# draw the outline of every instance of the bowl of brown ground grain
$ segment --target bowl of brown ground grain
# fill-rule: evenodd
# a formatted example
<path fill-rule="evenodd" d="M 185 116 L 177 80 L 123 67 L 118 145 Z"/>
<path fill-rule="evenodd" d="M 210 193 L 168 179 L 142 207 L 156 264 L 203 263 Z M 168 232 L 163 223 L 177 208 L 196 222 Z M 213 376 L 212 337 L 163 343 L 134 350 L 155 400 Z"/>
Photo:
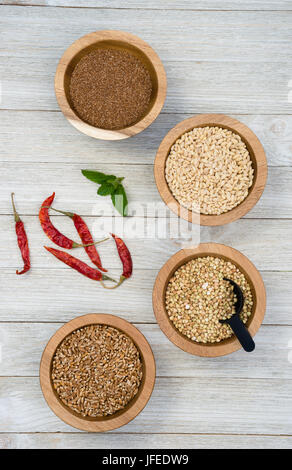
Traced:
<path fill-rule="evenodd" d="M 228 324 L 223 324 L 219 321 L 230 318 L 235 311 L 234 306 L 236 299 L 232 287 L 224 278 L 228 278 L 236 282 L 240 287 L 244 296 L 244 305 L 240 316 L 250 334 L 254 336 L 260 327 L 264 317 L 266 304 L 266 297 L 264 284 L 261 275 L 251 261 L 240 252 L 230 247 L 215 243 L 203 243 L 194 248 L 182 249 L 170 258 L 161 269 L 158 274 L 153 289 L 153 309 L 160 328 L 170 341 L 183 350 L 194 355 L 209 357 L 223 356 L 239 350 L 241 346 Z"/>
<path fill-rule="evenodd" d="M 65 52 L 59 62 L 55 77 L 55 91 L 58 103 L 64 115 L 73 126 L 85 134 L 98 139 L 111 140 L 118 140 L 127 138 L 137 134 L 149 126 L 158 116 L 163 106 L 166 97 L 167 81 L 163 65 L 155 51 L 144 41 L 135 35 L 126 32 L 105 30 L 91 33 L 82 37 L 73 43 Z"/>
<path fill-rule="evenodd" d="M 148 341 L 137 328 L 128 322 L 116 316 L 105 314 L 89 314 L 71 320 L 59 329 L 49 341 L 43 353 L 40 366 L 40 382 L 43 394 L 52 411 L 61 419 L 68 424 L 81 430 L 93 432 L 103 432 L 115 429 L 127 423 L 136 417 L 146 405 L 153 391 L 155 380 L 155 360 Z"/>
<path fill-rule="evenodd" d="M 257 137 L 247 126 L 237 120 L 222 114 L 202 114 L 187 119 L 179 123 L 167 133 L 159 146 L 154 163 L 154 174 L 157 187 L 161 197 L 167 206 L 180 217 L 190 222 L 201 225 L 212 226 L 224 225 L 242 217 L 256 205 L 264 190 L 267 177 L 267 163 L 264 149 Z"/>

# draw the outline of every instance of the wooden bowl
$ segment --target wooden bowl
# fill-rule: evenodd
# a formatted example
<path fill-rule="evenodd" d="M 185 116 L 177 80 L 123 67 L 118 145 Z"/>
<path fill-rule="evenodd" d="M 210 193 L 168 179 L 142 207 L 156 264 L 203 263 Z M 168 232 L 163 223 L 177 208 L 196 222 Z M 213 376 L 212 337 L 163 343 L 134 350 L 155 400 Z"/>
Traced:
<path fill-rule="evenodd" d="M 155 381 L 155 362 L 153 354 L 149 344 L 146 339 L 138 329 L 128 322 L 116 316 L 105 314 L 88 314 L 69 321 L 56 332 L 49 341 L 43 353 L 40 366 L 40 382 L 43 394 L 47 402 L 50 407 L 58 417 L 68 424 L 79 429 L 90 432 L 102 432 L 115 429 L 126 424 L 136 417 L 143 409 L 149 400 L 152 393 Z M 56 349 L 63 340 L 67 336 L 75 330 L 93 324 L 105 324 L 120 330 L 131 338 L 139 350 L 143 365 L 143 378 L 137 394 L 128 404 L 125 408 L 112 415 L 97 418 L 83 417 L 66 406 L 59 398 L 52 385 L 51 374 L 52 362 Z"/>
<path fill-rule="evenodd" d="M 231 262 L 239 268 L 246 277 L 251 287 L 254 303 L 252 313 L 247 323 L 247 327 L 251 335 L 254 336 L 258 330 L 264 318 L 266 303 L 266 296 L 264 284 L 261 275 L 252 263 L 240 252 L 230 247 L 221 244 L 213 243 L 204 243 L 195 248 L 183 249 L 178 252 L 168 260 L 158 273 L 153 290 L 153 308 L 158 323 L 161 329 L 171 342 L 183 350 L 194 355 L 209 357 L 214 357 L 226 355 L 240 349 L 241 345 L 234 335 L 231 337 L 218 343 L 196 343 L 178 331 L 170 320 L 165 307 L 165 294 L 168 283 L 174 272 L 182 265 L 195 258 L 207 256 L 213 256 L 223 258 Z"/>
<path fill-rule="evenodd" d="M 161 197 L 164 201 L 174 213 L 188 221 L 202 225 L 214 226 L 226 224 L 236 220 L 245 215 L 248 211 L 252 209 L 262 195 L 266 183 L 267 173 L 267 163 L 264 150 L 260 142 L 254 133 L 246 126 L 237 120 L 221 114 L 205 114 L 192 117 L 181 122 L 171 129 L 162 141 L 157 152 L 154 167 L 154 172 L 156 184 Z M 168 186 L 165 175 L 165 167 L 167 158 L 171 148 L 175 141 L 185 133 L 196 127 L 205 127 L 208 126 L 218 126 L 230 130 L 239 135 L 245 143 L 250 154 L 254 170 L 254 176 L 253 183 L 246 198 L 243 202 L 233 209 L 220 215 L 212 215 L 196 214 L 192 211 L 182 207 L 174 197 Z"/>
<path fill-rule="evenodd" d="M 99 31 L 88 34 L 80 38 L 71 45 L 64 53 L 58 65 L 55 78 L 55 91 L 58 103 L 64 115 L 72 125 L 85 134 L 95 138 L 107 140 L 115 140 L 124 139 L 139 133 L 149 126 L 158 116 L 163 106 L 165 100 L 167 87 L 167 81 L 165 71 L 163 65 L 155 51 L 148 44 L 138 37 L 132 34 L 120 31 L 109 31 Z M 149 72 L 152 80 L 153 88 L 149 106 L 146 113 L 139 121 L 128 127 L 117 130 L 108 130 L 94 127 L 80 119 L 73 109 L 69 89 L 71 75 L 76 65 L 82 57 L 99 48 L 107 48 L 109 47 L 130 52 L 142 61 Z"/>

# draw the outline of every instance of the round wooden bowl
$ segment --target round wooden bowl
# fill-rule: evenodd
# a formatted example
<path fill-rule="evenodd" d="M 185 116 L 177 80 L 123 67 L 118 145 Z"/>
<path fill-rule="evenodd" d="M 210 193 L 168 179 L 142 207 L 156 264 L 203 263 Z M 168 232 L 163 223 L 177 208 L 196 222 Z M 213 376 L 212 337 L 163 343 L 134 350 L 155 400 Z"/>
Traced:
<path fill-rule="evenodd" d="M 237 120 L 221 114 L 202 114 L 185 120 L 179 123 L 172 129 L 167 134 L 162 141 L 158 149 L 154 165 L 154 174 L 157 187 L 161 197 L 171 210 L 179 216 L 190 222 L 197 223 L 201 225 L 214 226 L 227 224 L 240 218 L 253 208 L 262 195 L 266 183 L 267 175 L 267 163 L 265 153 L 262 145 L 254 133 L 246 126 Z M 239 135 L 245 143 L 250 154 L 254 171 L 254 176 L 253 183 L 245 200 L 233 209 L 220 215 L 211 215 L 197 214 L 192 211 L 182 207 L 174 197 L 168 186 L 165 175 L 165 167 L 167 158 L 171 148 L 175 141 L 185 133 L 196 127 L 205 127 L 207 126 L 218 126 L 230 130 Z"/>
<path fill-rule="evenodd" d="M 254 303 L 252 313 L 246 325 L 251 335 L 254 336 L 258 330 L 263 320 L 266 306 L 266 296 L 264 284 L 261 275 L 252 263 L 240 252 L 230 247 L 221 244 L 213 243 L 204 243 L 195 248 L 183 249 L 178 252 L 169 259 L 161 269 L 158 274 L 154 285 L 153 294 L 153 308 L 158 323 L 161 329 L 171 342 L 183 350 L 194 355 L 209 357 L 216 357 L 226 355 L 240 349 L 241 345 L 234 335 L 231 337 L 218 343 L 196 343 L 178 331 L 170 320 L 165 307 L 165 294 L 168 283 L 174 272 L 182 265 L 195 258 L 207 256 L 213 256 L 223 258 L 231 262 L 237 266 L 246 277 L 251 287 Z"/>
<path fill-rule="evenodd" d="M 103 432 L 115 429 L 126 424 L 136 417 L 143 409 L 149 400 L 152 393 L 155 381 L 155 372 L 156 370 L 154 357 L 149 344 L 146 339 L 138 329 L 127 321 L 116 316 L 105 314 L 88 314 L 69 321 L 56 332 L 49 341 L 43 353 L 40 366 L 40 383 L 43 394 L 49 406 L 58 417 L 68 424 L 78 429 L 90 432 Z M 97 418 L 83 417 L 66 406 L 59 398 L 52 385 L 51 375 L 52 361 L 57 348 L 64 338 L 75 330 L 93 324 L 105 324 L 120 330 L 131 338 L 139 350 L 143 365 L 143 378 L 137 394 L 128 404 L 125 408 L 112 415 Z"/>
<path fill-rule="evenodd" d="M 98 139 L 111 140 L 118 140 L 127 138 L 137 134 L 149 126 L 158 116 L 163 106 L 166 97 L 167 83 L 166 74 L 163 65 L 155 51 L 144 41 L 135 35 L 126 32 L 109 30 L 92 32 L 80 38 L 71 45 L 64 53 L 58 65 L 55 78 L 55 91 L 58 103 L 64 115 L 72 125 L 85 134 Z M 82 57 L 99 48 L 107 48 L 109 47 L 128 51 L 140 59 L 149 72 L 152 80 L 152 93 L 148 109 L 146 113 L 139 121 L 128 127 L 117 130 L 108 130 L 94 127 L 80 119 L 73 109 L 69 91 L 71 75 L 76 65 Z"/>

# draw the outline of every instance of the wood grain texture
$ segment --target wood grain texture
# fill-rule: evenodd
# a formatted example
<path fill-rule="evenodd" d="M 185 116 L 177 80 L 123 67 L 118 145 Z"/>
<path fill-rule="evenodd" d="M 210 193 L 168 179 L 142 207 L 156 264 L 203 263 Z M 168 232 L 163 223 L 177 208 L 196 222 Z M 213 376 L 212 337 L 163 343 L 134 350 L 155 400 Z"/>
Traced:
<path fill-rule="evenodd" d="M 0 149 L 2 162 L 53 163 L 59 164 L 68 163 L 92 164 L 92 168 L 107 164 L 120 164 L 124 165 L 153 164 L 155 155 L 162 139 L 170 129 L 178 123 L 191 116 L 184 114 L 165 114 L 161 113 L 154 124 L 133 139 L 123 141 L 118 144 L 114 142 L 102 141 L 97 142 L 93 139 L 81 134 L 66 121 L 61 112 L 0 110 Z M 263 144 L 267 157 L 269 167 L 292 167 L 292 116 L 286 115 L 231 115 L 251 128 Z M 279 176 L 275 178 L 276 182 Z"/>
<path fill-rule="evenodd" d="M 246 379 L 244 373 L 240 379 L 222 378 L 213 378 L 210 383 L 210 378 L 178 378 L 172 377 L 158 378 L 150 401 L 145 409 L 129 424 L 121 428 L 118 432 L 159 433 L 221 433 L 256 434 L 292 434 L 292 421 L 291 414 L 287 412 L 292 407 L 291 387 L 292 381 L 283 378 L 269 379 Z M 5 377 L 0 379 L 0 432 L 71 432 L 75 430 L 59 420 L 45 404 L 39 384 L 39 379 L 34 377 Z M 226 403 L 226 397 L 237 397 L 228 401 L 228 407 Z"/>
<path fill-rule="evenodd" d="M 161 197 L 167 206 L 177 215 L 190 222 L 199 224 L 205 226 L 216 226 L 230 223 L 246 215 L 256 204 L 262 195 L 266 184 L 267 174 L 267 164 L 265 152 L 261 143 L 253 132 L 241 122 L 227 116 L 220 114 L 202 114 L 202 115 L 191 117 L 177 124 L 164 138 L 158 148 L 154 164 L 154 174 L 157 188 Z M 196 214 L 190 210 L 183 208 L 173 195 L 166 180 L 165 173 L 166 162 L 169 154 L 170 149 L 181 136 L 196 127 L 204 127 L 206 126 L 217 126 L 231 131 L 239 135 L 246 145 L 250 155 L 254 171 L 253 182 L 247 196 L 238 206 L 227 212 L 219 215 L 214 215 Z"/>
<path fill-rule="evenodd" d="M 251 357 L 241 350 L 229 356 L 216 358 L 207 360 L 203 358 L 192 356 L 175 347 L 164 335 L 157 324 L 143 324 L 139 323 L 135 325 L 143 334 L 149 342 L 155 357 L 158 377 L 200 377 L 212 379 L 225 377 L 229 378 L 267 379 L 292 379 L 292 370 L 290 357 L 292 353 L 292 326 L 283 326 L 263 325 L 255 338 L 256 348 Z M 44 349 L 51 336 L 61 327 L 60 323 L 2 323 L 0 325 L 0 340 L 2 355 L 2 361 L 0 365 L 0 376 L 29 376 L 38 377 L 40 359 Z M 116 314 L 129 319 L 129 313 L 120 311 Z M 71 318 L 75 316 L 75 311 L 72 309 Z"/>
<path fill-rule="evenodd" d="M 202 62 L 194 64 L 190 62 L 167 62 L 163 61 L 168 79 L 168 92 L 164 108 L 164 112 L 213 113 L 235 114 L 239 111 L 244 114 L 291 114 L 291 106 L 288 100 L 289 89 L 288 84 L 292 75 L 286 62 L 271 63 L 235 62 Z M 58 58 L 46 59 L 44 64 L 42 57 L 24 59 L 20 50 L 20 56 L 14 57 L 9 68 L 4 67 L 2 60 L 0 64 L 0 71 L 2 78 L 2 96 L 1 109 L 58 110 L 51 84 L 51 77 L 55 74 Z M 212 77 L 212 94 L 210 94 L 210 77 Z M 30 70 L 37 70 L 37 74 L 32 74 Z M 228 83 L 225 76 L 229 76 Z M 265 77 L 270 77 L 269 81 Z"/>
<path fill-rule="evenodd" d="M 154 15 L 152 11 L 128 10 L 126 15 L 121 15 L 119 10 L 66 9 L 66 22 L 62 8 L 36 8 L 16 7 L 2 5 L 0 12 L 2 35 L 2 56 L 8 59 L 1 62 L 0 71 L 2 78 L 2 109 L 57 109 L 52 82 L 58 62 L 64 51 L 76 38 L 111 24 L 110 28 L 134 32 L 150 44 L 160 57 L 165 67 L 168 80 L 168 95 L 165 106 L 166 112 L 202 112 L 240 113 L 291 114 L 291 107 L 288 101 L 289 83 L 291 76 L 291 30 L 290 25 L 292 12 L 241 12 L 213 12 L 169 11 L 164 15 Z M 264 36 L 266 47 L 261 47 Z"/>
<path fill-rule="evenodd" d="M 213 113 L 236 114 L 240 108 L 241 113 L 248 114 L 291 114 L 291 106 L 288 100 L 289 89 L 288 85 L 292 73 L 287 62 L 272 63 L 268 62 L 259 63 L 247 62 L 202 62 L 197 63 L 187 62 L 167 62 L 161 57 L 165 67 L 168 80 L 168 93 L 164 108 L 164 112 Z M 2 96 L 1 109 L 32 110 L 58 110 L 51 84 L 51 80 L 54 75 L 58 60 L 49 58 L 44 61 L 41 57 L 24 59 L 20 50 L 20 56 L 6 59 L 12 63 L 7 70 L 2 60 L 0 66 L 0 71 L 2 78 Z M 210 77 L 212 77 L 212 93 L 210 93 Z M 37 74 L 32 74 L 30 70 L 37 70 Z M 226 76 L 230 77 L 227 83 Z"/>
<path fill-rule="evenodd" d="M 222 243 L 239 250 L 252 261 L 259 270 L 278 271 L 292 271 L 292 248 L 291 244 L 292 232 L 291 220 L 241 219 L 224 227 L 203 227 L 200 234 L 194 233 L 194 242 L 206 242 Z M 169 239 L 167 232 L 159 234 L 159 238 L 155 238 L 158 223 L 164 227 L 164 220 L 153 218 L 133 217 L 125 224 L 125 239 L 135 261 L 134 270 L 135 276 L 135 269 L 153 269 L 158 271 L 171 255 L 189 245 L 178 238 Z M 70 271 L 73 280 L 81 281 L 82 276 L 69 268 L 61 268 L 62 264 L 49 253 L 43 249 L 43 246 L 50 243 L 40 227 L 37 217 L 23 217 L 31 244 L 31 258 L 33 269 L 41 269 L 52 268 Z M 5 268 L 17 268 L 21 262 L 14 231 L 13 221 L 10 216 L 2 216 L 2 229 L 0 233 L 0 267 Z M 109 240 L 98 246 L 103 264 L 106 268 L 121 270 L 121 265 L 113 241 Z M 94 224 L 86 218 L 89 227 L 97 240 L 101 238 L 111 230 L 110 219 L 100 217 Z M 56 226 L 62 230 L 68 236 L 78 241 L 72 221 L 68 218 L 58 216 L 53 219 Z M 82 249 L 76 249 L 73 254 L 88 263 L 88 257 Z M 21 280 L 16 278 L 18 288 L 30 279 L 33 274 L 33 270 Z M 148 235 L 137 236 L 139 228 L 143 231 L 146 226 Z M 123 226 L 115 225 L 116 232 L 123 235 Z M 136 226 L 138 230 L 134 236 L 127 230 Z M 11 230 L 11 236 L 7 237 L 7 229 Z"/>
<path fill-rule="evenodd" d="M 102 435 L 97 435 L 85 433 L 30 433 L 32 434 L 4 433 L 0 434 L 0 449 L 60 449 L 64 448 L 69 449 L 132 449 L 135 441 L 135 449 L 223 449 L 291 449 L 292 443 L 292 437 L 271 435 L 272 436 L 242 435 L 214 435 L 210 434 L 206 435 L 192 434 L 142 434 L 132 433 L 116 434 L 112 432 Z"/>
<path fill-rule="evenodd" d="M 96 0 L 63 0 L 59 1 L 55 0 L 2 0 L 1 4 L 12 5 L 26 5 L 45 6 L 90 8 L 129 9 L 171 9 L 178 10 L 182 9 L 187 10 L 228 10 L 232 11 L 251 10 L 267 11 L 272 10 L 292 10 L 290 0 L 219 0 L 199 0 L 194 3 L 193 0 L 164 0 L 151 0 L 146 2 L 139 0 L 127 0 L 126 6 L 121 0 L 112 0 L 109 5 L 108 0 L 102 0 L 97 3 Z"/>
<path fill-rule="evenodd" d="M 70 320 L 77 315 L 86 314 L 92 310 L 93 306 L 98 306 L 99 310 L 106 313 L 119 315 L 131 322 L 154 323 L 155 319 L 153 312 L 151 294 L 156 275 L 159 268 L 148 270 L 135 269 L 132 278 L 123 283 L 122 287 L 113 291 L 104 291 L 95 281 L 89 282 L 88 279 L 69 269 L 63 269 L 62 264 L 55 264 L 50 269 L 42 268 L 35 268 L 19 282 L 14 269 L 1 269 L 1 291 L 4 301 L 0 303 L 0 313 L 1 321 L 26 322 L 36 321 L 45 322 L 64 322 Z M 292 272 L 261 272 L 267 291 L 267 311 L 263 324 L 271 324 L 292 325 L 290 294 L 292 278 Z M 115 269 L 110 272 L 118 280 L 121 269 Z M 21 310 L 15 298 L 10 292 L 17 292 L 17 297 L 21 299 Z M 165 253 L 165 260 L 170 256 Z M 139 296 L 133 295 L 135 291 Z M 239 375 L 243 371 L 239 369 Z M 52 264 L 54 259 L 52 255 Z"/>
<path fill-rule="evenodd" d="M 109 29 L 130 32 L 139 36 L 157 52 L 162 61 L 173 62 L 223 61 L 246 62 L 265 62 L 276 63 L 288 61 L 292 54 L 290 49 L 291 33 L 290 25 L 292 12 L 287 11 L 283 12 L 229 11 L 164 11 L 163 15 L 152 11 L 129 10 L 123 13 L 116 9 L 97 9 L 93 11 L 82 9 L 43 8 L 35 7 L 29 8 L 0 5 L 2 36 L 3 40 L 1 53 L 6 57 L 13 53 L 13 59 L 21 51 L 25 54 L 25 58 L 43 58 L 41 62 L 45 65 L 45 59 L 60 59 L 66 49 L 78 38 L 93 31 Z M 50 24 L 50 29 L 44 27 Z M 9 61 L 9 68 L 13 65 Z M 252 79 L 247 83 L 251 85 Z M 66 13 L 66 21 L 63 20 Z M 263 47 L 263 35 L 265 42 Z"/>
<path fill-rule="evenodd" d="M 31 375 L 35 377 L 0 377 L 0 448 L 44 448 L 48 447 L 121 448 L 137 447 L 192 448 L 228 447 L 291 448 L 291 433 L 291 312 L 292 253 L 291 238 L 292 200 L 291 196 L 292 128 L 291 104 L 288 99 L 292 74 L 291 25 L 292 5 L 290 0 L 169 0 L 127 0 L 127 10 L 122 0 L 102 1 L 82 0 L 15 0 L 17 4 L 46 5 L 51 7 L 0 6 L 1 50 L 0 68 L 2 91 L 0 119 L 1 186 L 0 201 L 0 259 L 1 272 L 0 341 L 5 361 L 0 362 L 0 375 Z M 192 115 L 207 112 L 226 113 L 248 125 L 263 143 L 269 163 L 269 180 L 263 196 L 248 217 L 225 227 L 201 228 L 201 240 L 227 243 L 240 250 L 261 269 L 267 292 L 267 314 L 257 336 L 253 362 L 241 350 L 227 357 L 213 359 L 195 358 L 174 347 L 164 336 L 155 322 L 151 302 L 151 293 L 156 274 L 165 261 L 181 247 L 177 240 L 128 240 L 134 259 L 134 275 L 120 290 L 104 292 L 99 286 L 58 263 L 54 258 L 45 255 L 42 245 L 47 242 L 34 215 L 42 199 L 56 188 L 59 208 L 77 209 L 83 214 L 92 215 L 93 204 L 97 201 L 95 184 L 80 180 L 80 168 L 104 169 L 111 172 L 123 171 L 127 172 L 127 189 L 132 201 L 149 200 L 155 204 L 159 199 L 154 183 L 151 166 L 162 138 L 176 123 Z M 130 425 L 117 432 L 99 436 L 76 432 L 56 418 L 46 405 L 41 393 L 37 376 L 38 363 L 45 343 L 61 323 L 91 311 L 93 306 L 106 313 L 113 313 L 137 324 L 150 342 L 157 360 L 158 385 L 146 410 Z M 58 109 L 53 87 L 53 79 L 59 58 L 71 43 L 84 34 L 109 27 L 132 32 L 139 35 L 155 49 L 164 63 L 168 79 L 168 95 L 164 111 L 152 126 L 136 137 L 119 143 L 96 141 L 80 133 L 68 124 Z M 16 190 L 20 210 L 27 228 L 32 249 L 32 271 L 20 280 L 14 273 L 21 262 L 16 243 L 12 216 L 9 197 L 11 190 Z M 99 247 L 103 259 L 117 278 L 120 273 L 120 262 L 112 246 Z M 76 236 L 70 221 L 60 217 L 56 222 L 69 235 Z M 109 220 L 110 205 L 102 221 Z M 83 252 L 74 253 L 88 262 Z M 155 227 L 155 220 L 150 217 L 150 228 Z M 143 220 L 144 214 L 140 214 L 134 221 Z M 226 397 L 232 397 L 226 408 Z"/>
<path fill-rule="evenodd" d="M 97 196 L 98 185 L 86 179 L 81 173 L 81 169 L 85 168 L 98 170 L 119 176 L 125 176 L 123 183 L 127 193 L 129 202 L 128 210 L 129 215 L 149 218 L 158 216 L 162 218 L 178 218 L 167 207 L 160 197 L 154 181 L 152 165 L 123 165 L 122 161 L 118 164 L 109 164 L 97 160 L 95 164 L 69 163 L 32 163 L 23 161 L 18 163 L 12 161 L 0 163 L 0 169 L 2 180 L 0 188 L 0 214 L 12 214 L 10 195 L 12 189 L 15 193 L 18 201 L 18 210 L 21 215 L 37 215 L 40 206 L 44 199 L 54 191 L 56 191 L 55 206 L 63 210 L 73 210 L 84 216 L 116 216 L 116 220 L 121 217 L 113 207 L 110 197 L 103 197 Z M 244 217 L 249 219 L 260 218 L 272 219 L 277 218 L 292 218 L 292 167 L 284 168 L 269 168 L 267 184 L 264 192 L 259 202 Z M 131 223 L 128 219 L 124 219 L 125 224 Z M 197 230 L 194 226 L 193 230 Z"/>

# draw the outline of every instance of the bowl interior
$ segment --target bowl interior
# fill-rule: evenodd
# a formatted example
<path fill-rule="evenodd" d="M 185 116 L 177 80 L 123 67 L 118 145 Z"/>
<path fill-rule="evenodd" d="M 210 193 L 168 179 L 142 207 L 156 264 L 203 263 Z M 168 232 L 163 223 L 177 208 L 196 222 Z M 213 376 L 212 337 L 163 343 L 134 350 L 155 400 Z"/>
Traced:
<path fill-rule="evenodd" d="M 73 410 L 62 402 L 62 401 L 54 388 L 51 375 L 52 375 L 52 365 L 55 352 L 59 346 L 64 340 L 67 337 L 77 329 L 86 327 L 87 326 L 96 325 L 99 323 L 89 323 L 73 330 L 67 335 L 62 338 L 58 344 L 51 359 L 50 368 L 50 383 L 52 390 L 54 394 L 61 406 L 73 415 L 85 421 L 109 421 L 123 414 L 133 406 L 136 402 L 141 394 L 145 384 L 146 370 L 146 366 L 144 357 L 139 346 L 135 340 L 127 333 L 120 329 L 115 326 L 108 325 L 120 331 L 131 339 L 137 348 L 139 352 L 142 363 L 142 369 L 143 371 L 142 380 L 137 393 L 129 403 L 122 409 L 110 415 L 102 417 L 91 417 L 87 416 L 85 417 L 78 413 Z"/>
<path fill-rule="evenodd" d="M 192 345 L 199 345 L 202 347 L 215 348 L 224 344 L 225 345 L 229 344 L 233 342 L 235 338 L 234 333 L 231 337 L 221 341 L 218 343 L 209 343 L 195 342 L 190 339 L 184 335 L 177 329 L 169 318 L 168 314 L 165 307 L 165 300 L 166 290 L 170 279 L 178 268 L 195 258 L 200 258 L 210 256 L 222 258 L 227 261 L 229 261 L 236 266 L 245 276 L 250 286 L 253 298 L 253 306 L 251 314 L 246 324 L 247 328 L 249 326 L 254 316 L 256 310 L 257 302 L 257 297 L 255 288 L 253 283 L 247 271 L 237 262 L 231 258 L 221 254 L 209 252 L 207 253 L 202 252 L 197 254 L 191 254 L 187 256 L 182 260 L 175 265 L 170 271 L 165 282 L 162 293 L 163 297 L 163 303 L 165 316 L 169 324 L 175 332 Z"/>
<path fill-rule="evenodd" d="M 70 107 L 79 118 L 83 122 L 74 109 L 69 90 L 70 84 L 71 76 L 75 67 L 82 57 L 97 49 L 103 49 L 112 48 L 129 52 L 140 60 L 148 71 L 150 75 L 152 83 L 152 91 L 149 104 L 147 109 L 141 117 L 135 122 L 130 125 L 133 126 L 142 120 L 152 109 L 157 98 L 158 90 L 158 77 L 155 69 L 152 63 L 143 51 L 130 43 L 118 40 L 101 40 L 90 45 L 77 52 L 68 64 L 64 76 L 64 82 L 63 84 L 66 97 Z"/>
<path fill-rule="evenodd" d="M 226 213 L 215 215 L 201 214 L 206 220 L 210 220 L 215 217 L 219 217 L 225 214 L 230 214 L 236 209 L 245 201 L 246 201 L 253 190 L 256 183 L 257 178 L 258 174 L 258 166 L 257 161 L 254 150 L 246 138 L 238 130 L 231 126 L 227 125 L 223 123 L 213 122 L 208 122 L 200 124 L 194 125 L 190 125 L 177 136 L 169 146 L 167 150 L 165 159 L 164 164 L 164 173 L 163 177 L 170 193 L 172 198 L 174 199 L 179 206 L 180 204 L 174 197 L 170 189 L 166 180 L 165 173 L 166 162 L 170 151 L 172 146 L 178 138 L 179 139 L 184 133 L 188 132 L 197 127 L 218 127 L 232 131 L 234 133 L 239 135 L 245 144 L 249 152 L 253 167 L 254 171 L 253 181 L 251 187 L 249 188 L 247 197 L 237 206 Z M 189 209 L 188 212 L 192 212 Z"/>

